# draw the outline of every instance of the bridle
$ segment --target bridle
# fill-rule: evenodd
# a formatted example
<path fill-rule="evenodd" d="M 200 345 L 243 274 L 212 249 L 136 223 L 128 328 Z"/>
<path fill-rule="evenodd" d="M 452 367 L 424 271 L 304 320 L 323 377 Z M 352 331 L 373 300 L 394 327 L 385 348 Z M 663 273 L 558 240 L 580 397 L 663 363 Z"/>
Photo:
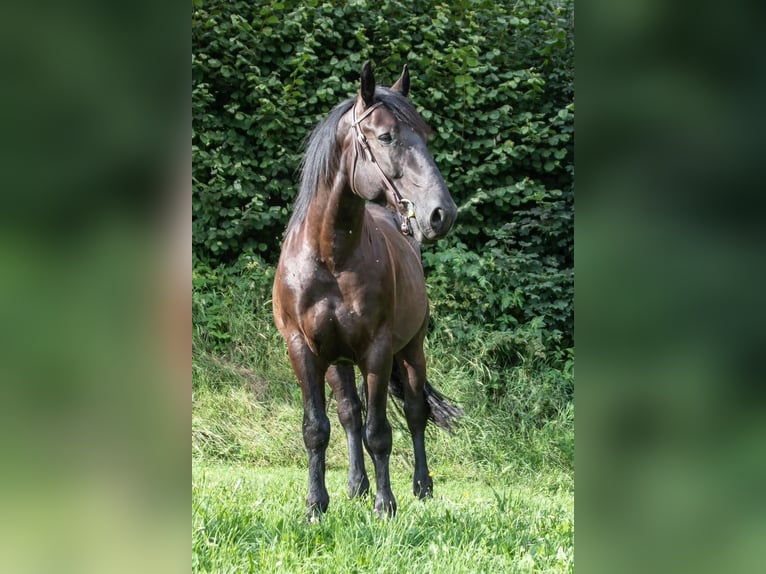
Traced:
<path fill-rule="evenodd" d="M 355 152 L 350 183 L 352 191 L 357 195 L 361 195 L 355 190 L 355 176 L 356 166 L 359 155 L 359 147 L 363 149 L 367 159 L 376 169 L 387 190 L 390 197 L 390 203 L 395 204 L 401 217 L 401 232 L 405 235 L 411 235 L 409 219 L 415 217 L 414 206 L 410 201 L 402 197 L 388 176 L 385 174 L 373 155 L 370 145 L 366 137 L 362 132 L 359 126 L 360 123 L 369 116 L 372 112 L 384 103 L 380 101 L 367 108 L 360 117 L 356 118 L 356 102 L 352 107 L 352 122 L 351 126 L 354 130 L 355 134 Z"/>

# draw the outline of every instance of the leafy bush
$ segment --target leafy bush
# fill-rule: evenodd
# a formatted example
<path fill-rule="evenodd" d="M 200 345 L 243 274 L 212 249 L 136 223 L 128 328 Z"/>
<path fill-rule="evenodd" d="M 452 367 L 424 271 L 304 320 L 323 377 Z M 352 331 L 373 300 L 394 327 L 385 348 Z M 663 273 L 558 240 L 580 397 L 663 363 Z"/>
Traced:
<path fill-rule="evenodd" d="M 458 232 L 482 241 L 481 229 L 508 218 L 508 208 L 523 209 L 524 205 L 510 202 L 514 183 L 527 177 L 542 182 L 549 188 L 570 191 L 572 154 L 572 2 L 568 0 L 541 2 L 534 0 L 505 3 L 470 1 L 449 3 L 385 1 L 371 11 L 367 2 L 355 1 L 342 6 L 315 2 L 231 2 L 219 0 L 197 1 L 193 16 L 193 126 L 195 201 L 195 251 L 214 260 L 227 260 L 249 246 L 262 250 L 271 262 L 293 198 L 303 138 L 333 105 L 357 91 L 359 69 L 364 59 L 374 60 L 379 79 L 396 79 L 404 63 L 409 63 L 414 78 L 412 98 L 435 130 L 432 151 L 458 203 L 475 202 L 471 220 L 463 220 Z M 477 201 L 482 193 L 489 194 L 490 202 Z"/>
<path fill-rule="evenodd" d="M 250 254 L 243 254 L 233 265 L 214 268 L 203 262 L 195 261 L 192 273 L 192 316 L 195 334 L 208 348 L 220 352 L 226 352 L 230 347 L 231 342 L 236 339 L 237 324 L 232 323 L 232 318 L 247 317 L 264 321 L 270 325 L 270 300 L 274 271 L 272 267 L 266 264 L 257 256 Z"/>
<path fill-rule="evenodd" d="M 525 180 L 514 185 L 514 190 L 506 195 L 513 203 L 521 197 L 534 196 L 534 206 L 515 215 L 513 221 L 482 231 L 486 239 L 481 249 L 472 250 L 460 239 L 452 241 L 450 247 L 426 251 L 423 262 L 429 272 L 430 293 L 435 316 L 439 317 L 442 328 L 450 329 L 459 339 L 471 333 L 473 326 L 481 325 L 487 330 L 505 332 L 535 321 L 545 329 L 544 346 L 560 349 L 573 345 L 573 248 L 570 236 L 573 215 L 560 199 L 562 194 L 559 190 L 549 190 Z M 474 197 L 475 202 L 487 201 L 491 195 L 481 192 Z M 475 203 L 464 205 L 462 211 L 474 210 Z M 496 190 L 498 195 L 508 190 Z"/>

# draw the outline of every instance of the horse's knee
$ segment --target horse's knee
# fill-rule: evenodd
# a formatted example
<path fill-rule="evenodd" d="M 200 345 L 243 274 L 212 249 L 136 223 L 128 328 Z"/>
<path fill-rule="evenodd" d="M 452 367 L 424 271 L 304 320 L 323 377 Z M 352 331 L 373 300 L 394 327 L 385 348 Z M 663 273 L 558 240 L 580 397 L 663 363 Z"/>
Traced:
<path fill-rule="evenodd" d="M 375 424 L 368 422 L 365 428 L 365 440 L 369 451 L 374 454 L 379 455 L 385 455 L 390 454 L 392 447 L 392 429 L 386 418 Z"/>
<path fill-rule="evenodd" d="M 361 401 L 356 397 L 351 398 L 343 398 L 338 403 L 338 418 L 344 428 L 357 428 L 361 427 Z"/>
<path fill-rule="evenodd" d="M 303 429 L 304 444 L 308 450 L 322 450 L 326 448 L 329 442 L 330 434 L 330 421 L 323 412 L 321 416 L 314 418 L 304 418 Z"/>

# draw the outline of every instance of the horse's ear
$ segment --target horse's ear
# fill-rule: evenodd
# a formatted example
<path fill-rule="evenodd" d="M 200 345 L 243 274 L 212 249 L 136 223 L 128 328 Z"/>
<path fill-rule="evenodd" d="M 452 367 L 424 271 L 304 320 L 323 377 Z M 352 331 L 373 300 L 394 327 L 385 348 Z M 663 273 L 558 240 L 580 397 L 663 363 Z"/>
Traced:
<path fill-rule="evenodd" d="M 403 68 L 402 72 L 398 80 L 392 85 L 391 89 L 400 92 L 403 96 L 407 97 L 409 92 L 410 86 L 410 77 L 408 67 L 406 63 Z"/>
<path fill-rule="evenodd" d="M 372 105 L 375 91 L 375 80 L 372 67 L 369 61 L 366 61 L 363 65 L 361 71 L 361 89 L 360 91 L 365 107 Z"/>

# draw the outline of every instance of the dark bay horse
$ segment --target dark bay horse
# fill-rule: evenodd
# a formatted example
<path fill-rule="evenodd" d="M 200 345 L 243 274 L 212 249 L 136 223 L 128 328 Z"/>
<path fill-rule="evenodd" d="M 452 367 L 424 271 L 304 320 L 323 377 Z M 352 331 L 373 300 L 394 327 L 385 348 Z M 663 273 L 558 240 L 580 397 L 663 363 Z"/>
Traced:
<path fill-rule="evenodd" d="M 287 342 L 289 357 L 301 387 L 304 411 L 302 430 L 309 461 L 309 487 L 307 501 L 310 520 L 327 510 L 329 499 L 325 484 L 325 453 L 330 434 L 324 387 L 325 377 L 336 398 L 338 415 L 347 436 L 350 463 L 348 485 L 350 496 L 367 495 L 370 484 L 364 466 L 363 443 L 374 462 L 376 484 L 375 511 L 379 516 L 391 516 L 397 511 L 388 473 L 393 434 L 386 413 L 388 391 L 402 400 L 415 454 L 413 492 L 422 499 L 431 495 L 433 486 L 426 460 L 424 432 L 428 418 L 446 429 L 462 413 L 427 383 L 423 345 L 428 322 L 429 310 L 418 242 L 432 242 L 448 233 L 458 210 L 426 146 L 427 128 L 408 98 L 410 81 L 407 66 L 391 88 L 376 87 L 372 67 L 366 62 L 361 71 L 361 88 L 357 96 L 337 105 L 307 138 L 300 190 L 287 228 L 273 288 L 273 309 L 276 325 Z M 366 421 L 355 385 L 354 364 L 361 370 L 366 401 Z"/>

